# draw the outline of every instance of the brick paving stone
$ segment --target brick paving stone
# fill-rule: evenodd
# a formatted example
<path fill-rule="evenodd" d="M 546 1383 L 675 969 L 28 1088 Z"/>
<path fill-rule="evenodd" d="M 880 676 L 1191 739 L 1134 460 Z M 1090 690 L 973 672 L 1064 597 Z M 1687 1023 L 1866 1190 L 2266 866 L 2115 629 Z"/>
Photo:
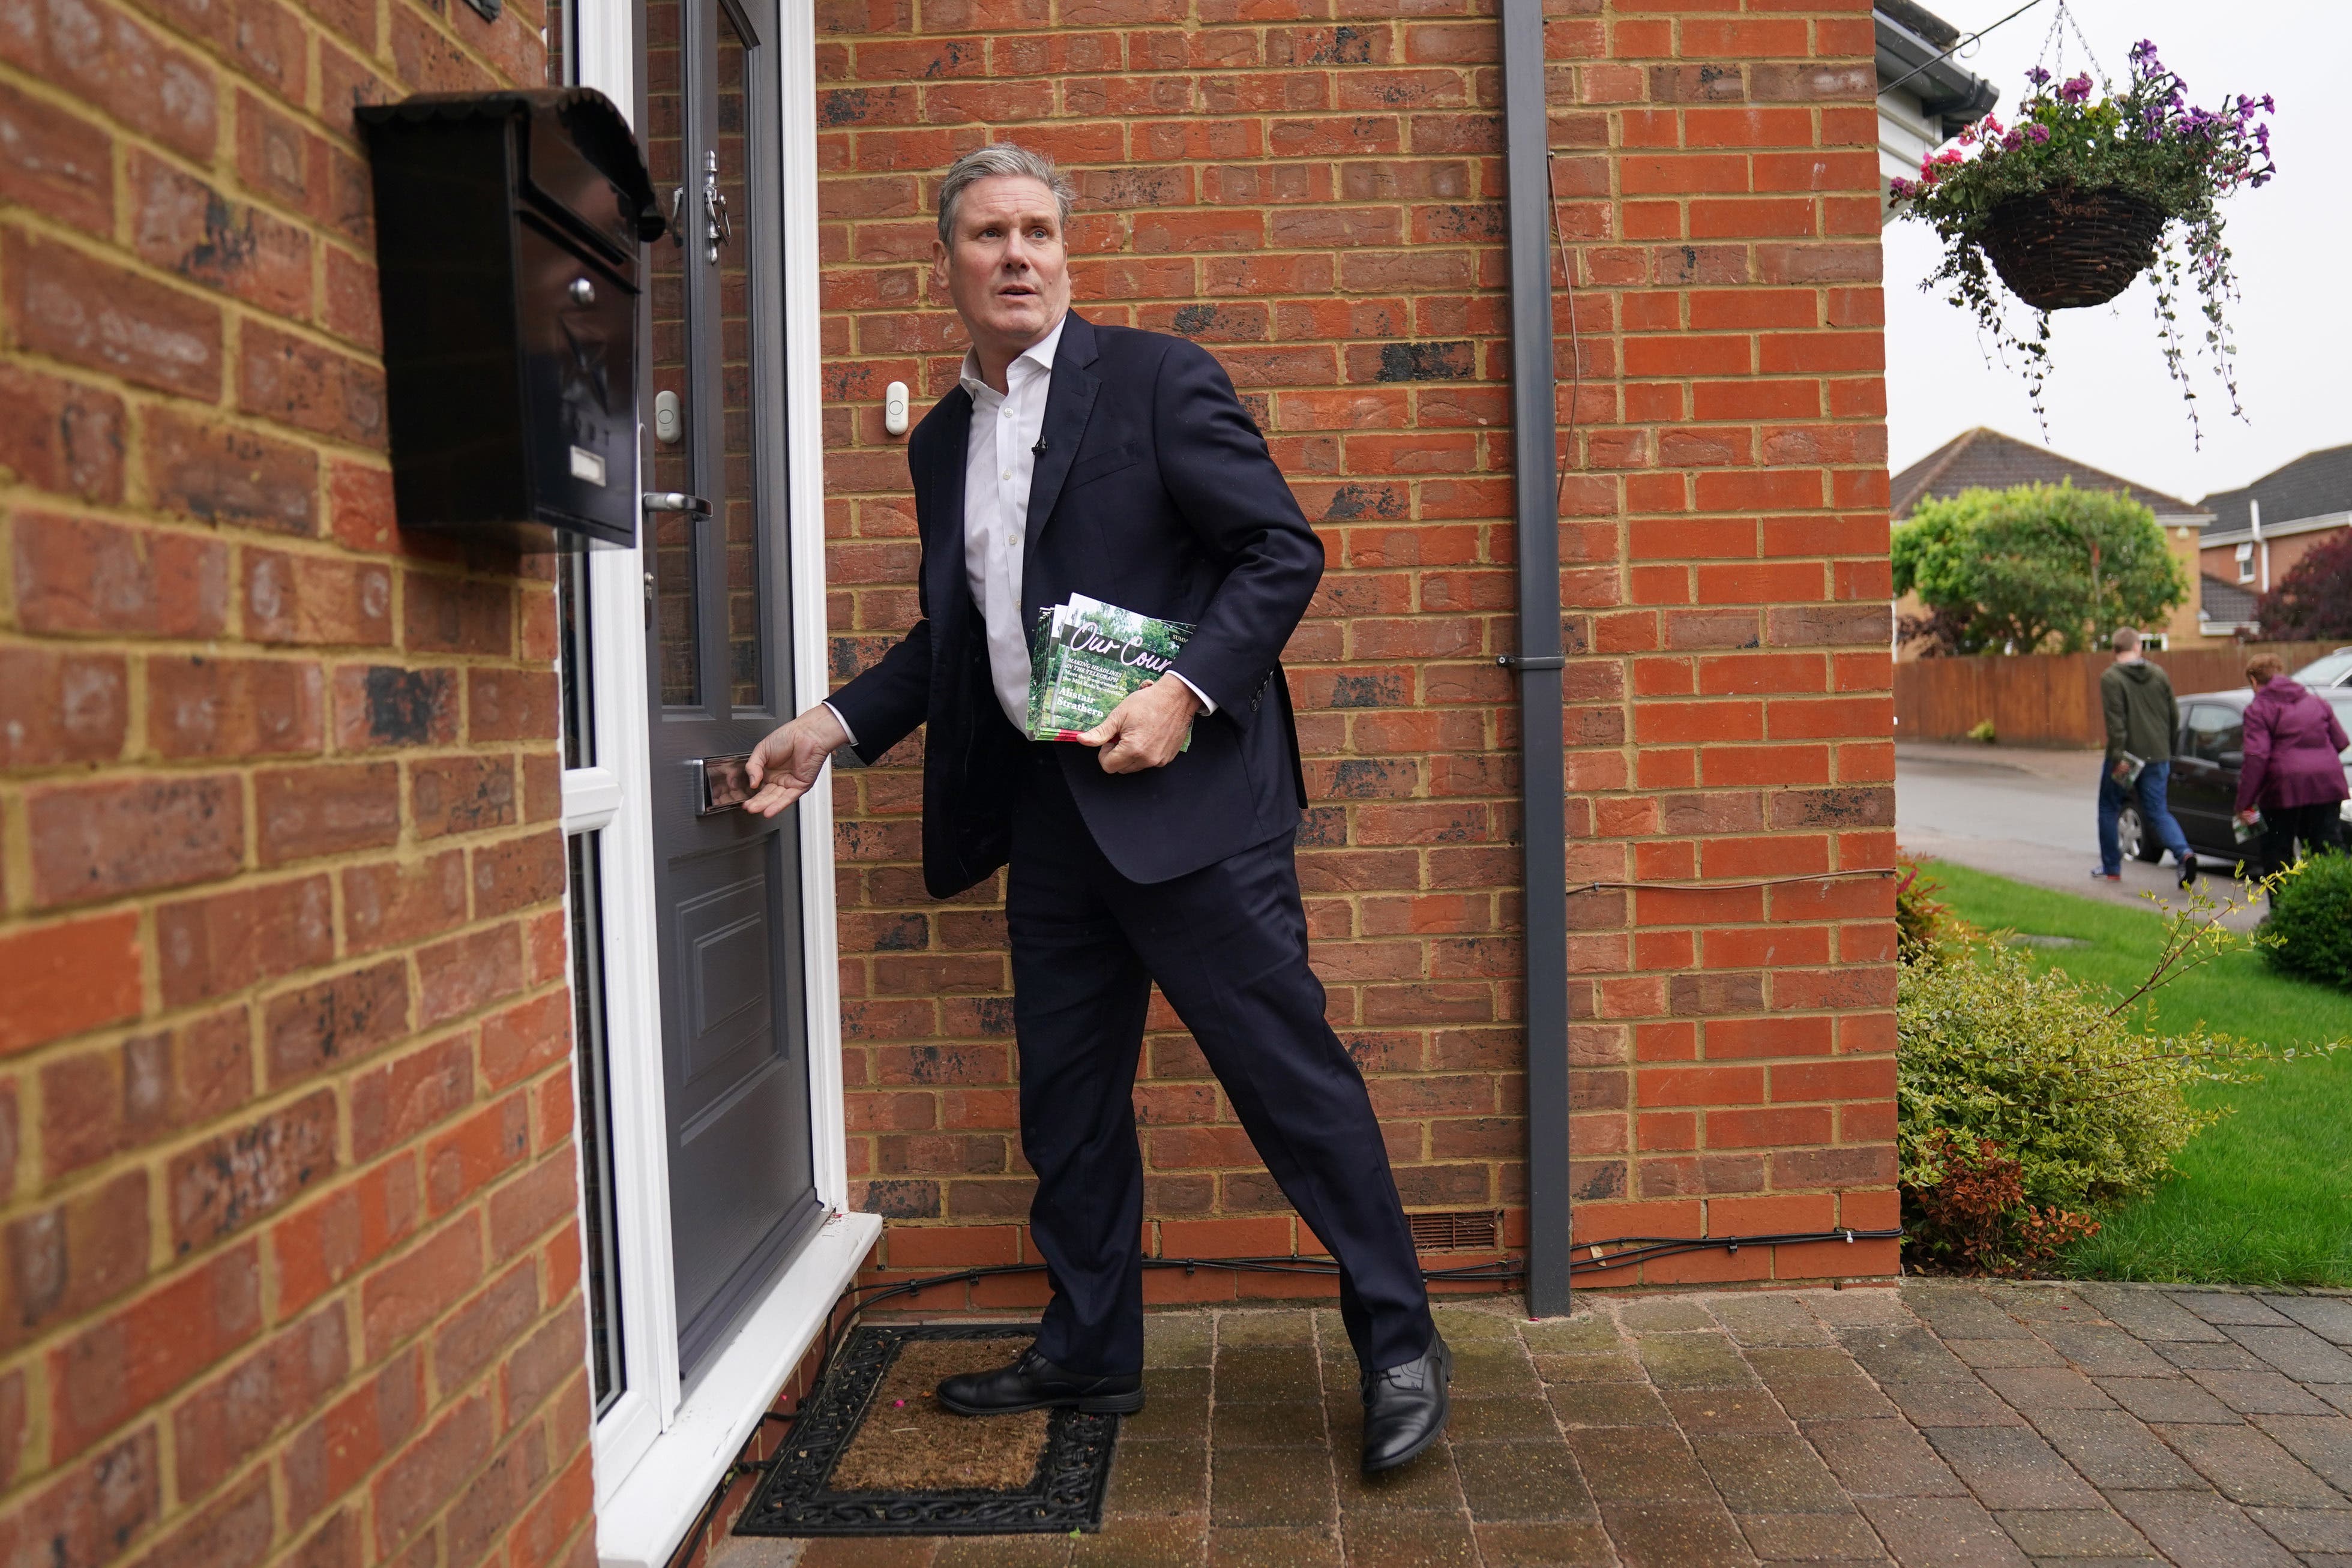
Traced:
<path fill-rule="evenodd" d="M 2168 1378 L 2120 1378 L 2097 1380 L 2100 1387 L 2141 1421 L 2235 1423 L 2241 1418 L 2193 1380 L 2179 1376 Z"/>
<path fill-rule="evenodd" d="M 2172 1301 L 2210 1324 L 2257 1324 L 2282 1325 L 2292 1322 L 2252 1295 L 2227 1291 L 2207 1292 L 2176 1291 L 2168 1292 Z"/>
<path fill-rule="evenodd" d="M 2170 1364 L 2135 1337 L 2120 1328 L 2095 1323 L 2058 1323 L 2043 1325 L 2042 1338 L 2081 1371 L 2095 1375 L 2131 1376 L 2164 1375 Z"/>
<path fill-rule="evenodd" d="M 1457 1396 L 1453 1400 L 1447 1431 L 1451 1437 L 1463 1441 L 1488 1441 L 1555 1437 L 1558 1428 L 1552 1407 L 1541 1397 L 1464 1398 Z"/>
<path fill-rule="evenodd" d="M 1146 1368 L 1205 1367 L 1213 1361 L 1214 1319 L 1206 1314 L 1168 1312 L 1146 1315 L 1144 1336 Z"/>
<path fill-rule="evenodd" d="M 2352 1509 L 2309 1510 L 2250 1507 L 2246 1512 L 2286 1549 L 2301 1553 L 2320 1552 L 2352 1552 Z"/>
<path fill-rule="evenodd" d="M 2231 1500 L 2242 1505 L 2323 1508 L 2346 1505 L 2346 1499 L 2262 1431 L 2249 1426 L 2159 1425 L 2152 1428 Z"/>
<path fill-rule="evenodd" d="M 1603 1503 L 1601 1519 L 1625 1568 L 1734 1568 L 1755 1561 L 1738 1527 L 1718 1502 L 1707 1507 Z"/>
<path fill-rule="evenodd" d="M 1592 1498 L 1603 1506 L 1614 1502 L 1714 1504 L 1717 1499 L 1711 1481 L 1679 1434 L 1669 1428 L 1642 1428 L 1570 1431 L 1567 1439 Z"/>
<path fill-rule="evenodd" d="M 1206 1442 L 1209 1420 L 1208 1372 L 1206 1368 L 1147 1373 L 1145 1379 L 1146 1404 L 1142 1411 L 1121 1418 L 1121 1437 L 1140 1440 L 1181 1439 Z"/>
<path fill-rule="evenodd" d="M 1269 1527 L 1254 1529 L 1211 1529 L 1206 1539 L 1208 1568 L 1341 1568 L 1343 1561 L 1336 1531 L 1293 1527 Z"/>
<path fill-rule="evenodd" d="M 1124 1521 L 1118 1528 L 1073 1537 L 1068 1562 L 1070 1568 L 1198 1568 L 1205 1560 L 1206 1532 L 1197 1521 L 1187 1520 Z M 861 1560 L 857 1568 L 867 1568 Z"/>
<path fill-rule="evenodd" d="M 1321 1381 L 1315 1353 L 1309 1348 L 1245 1346 L 1220 1349 L 1214 1366 L 1213 1392 L 1217 1402 L 1310 1400 L 1321 1397 Z"/>
<path fill-rule="evenodd" d="M 1536 1354 L 1531 1360 L 1537 1375 L 1547 1385 L 1600 1382 L 1646 1382 L 1646 1375 L 1638 1361 L 1630 1354 Z"/>
<path fill-rule="evenodd" d="M 1923 1435 L 1981 1503 L 1991 1509 L 2097 1508 L 2099 1496 L 2038 1433 L 2026 1428 L 1948 1427 L 1924 1429 Z"/>
<path fill-rule="evenodd" d="M 1454 1354 L 1452 1386 L 1456 1396 L 1512 1395 L 1539 1395 L 1542 1382 L 1528 1352 L 1514 1340 L 1501 1343 L 1474 1343 L 1459 1348 Z"/>
<path fill-rule="evenodd" d="M 1456 1516 L 1430 1513 L 1365 1515 L 1343 1515 L 1339 1531 L 1349 1563 L 1382 1568 L 1477 1568 L 1478 1555 L 1469 1520 Z"/>
<path fill-rule="evenodd" d="M 2169 1568 L 2163 1558 L 2147 1555 L 2137 1555 L 2124 1557 L 2101 1555 L 2091 1557 L 2055 1556 L 2033 1559 L 2034 1568 Z"/>
<path fill-rule="evenodd" d="M 2215 1342 L 2223 1337 L 2218 1329 L 2179 1305 L 2160 1290 L 2116 1284 L 2084 1283 L 2074 1287 L 2078 1295 L 2110 1320 L 2144 1341 Z"/>
<path fill-rule="evenodd" d="M 2272 1309 L 2292 1318 L 2336 1344 L 2352 1346 L 2352 1296 L 2264 1296 L 2260 1299 Z"/>
<path fill-rule="evenodd" d="M 2070 1367 L 1985 1369 L 1979 1375 L 1984 1383 L 2030 1418 L 2042 1410 L 2074 1409 L 2080 1410 L 2114 1408 L 2114 1401 L 2089 1378 Z"/>
<path fill-rule="evenodd" d="M 1762 1389 L 1722 1389 L 1669 1390 L 1663 1396 L 1669 1410 L 1685 1434 L 1717 1433 L 1793 1433 L 1794 1427 L 1775 1399 Z"/>
<path fill-rule="evenodd" d="M 1292 1309 L 1225 1311 L 1216 1313 L 1216 1336 L 1219 1352 L 1249 1346 L 1305 1347 L 1317 1343 L 1315 1314 Z"/>
<path fill-rule="evenodd" d="M 1945 1344 L 1963 1364 L 1979 1372 L 1995 1368 L 2063 1367 L 2065 1359 L 2043 1341 L 2029 1333 L 2015 1339 L 1945 1339 Z"/>
<path fill-rule="evenodd" d="M 1624 1337 L 1612 1315 L 1589 1310 L 1566 1317 L 1519 1323 L 1517 1336 L 1533 1353 L 1604 1353 L 1624 1349 Z"/>
<path fill-rule="evenodd" d="M 1073 1547 L 1067 1535 L 952 1537 L 941 1542 L 929 1568 L 1060 1568 L 1069 1561 Z"/>
<path fill-rule="evenodd" d="M 1785 1292 L 1724 1293 L 1706 1299 L 1709 1311 L 1742 1347 L 1773 1347 L 1783 1348 L 1833 1345 L 1833 1340 L 1824 1326 L 1797 1300 Z"/>
<path fill-rule="evenodd" d="M 1652 1380 L 1662 1387 L 1706 1387 L 1756 1384 L 1759 1380 L 1727 1336 L 1719 1332 L 1702 1333 L 1664 1333 L 1645 1334 L 1637 1341 L 1639 1355 Z"/>
<path fill-rule="evenodd" d="M 1946 1381 L 1884 1383 L 1881 1388 L 1905 1416 L 1918 1427 L 2021 1426 L 2023 1419 L 1987 1386 L 1972 1376 L 1965 1383 Z"/>
<path fill-rule="evenodd" d="M 1974 1374 L 1925 1326 L 1914 1324 L 1879 1329 L 1841 1330 L 1840 1340 L 1862 1369 L 1880 1382 L 1971 1381 Z"/>
<path fill-rule="evenodd" d="M 1809 1421 L 1801 1427 L 1803 1435 L 1852 1495 L 1926 1498 L 1964 1496 L 1966 1489 L 1918 1432 L 1900 1420 Z"/>
<path fill-rule="evenodd" d="M 1891 1561 L 1872 1527 L 1857 1513 L 1770 1513 L 1734 1515 L 1752 1550 L 1760 1560 L 1770 1562 L 1885 1563 Z"/>
<path fill-rule="evenodd" d="M 1792 1433 L 1783 1436 L 1748 1435 L 1692 1437 L 1692 1446 L 1724 1500 L 1734 1512 L 1834 1513 L 1850 1511 L 1853 1506 L 1835 1477 L 1811 1447 Z"/>
<path fill-rule="evenodd" d="M 2282 1373 L 2302 1383 L 2352 1384 L 2352 1356 L 2304 1326 L 2231 1325 L 2224 1332 Z"/>
<path fill-rule="evenodd" d="M 2342 1492 L 2352 1499 L 2352 1421 L 2340 1416 L 2263 1416 L 2252 1417 L 2254 1424 Z"/>
<path fill-rule="evenodd" d="M 2021 1551 L 2035 1558 L 2078 1558 L 2087 1556 L 2132 1556 L 2145 1554 L 2147 1543 L 2132 1526 L 2111 1510 L 2100 1507 L 2078 1510 L 2034 1510 L 1995 1511 L 1994 1518 Z"/>
<path fill-rule="evenodd" d="M 1718 1324 L 1698 1300 L 1681 1297 L 1650 1297 L 1629 1299 L 1619 1304 L 1618 1318 L 1625 1331 L 1637 1334 L 1716 1330 Z"/>
<path fill-rule="evenodd" d="M 2019 1321 L 2034 1325 L 2099 1321 L 2100 1315 L 2094 1306 L 2074 1292 L 2071 1286 L 2030 1282 L 1993 1282 L 1983 1288 L 1989 1299 Z"/>
<path fill-rule="evenodd" d="M 2108 1500 L 2148 1540 L 2153 1547 L 2179 1568 L 2296 1568 L 2294 1560 L 2231 1502 L 2211 1492 L 2177 1491 L 2116 1491 Z"/>
<path fill-rule="evenodd" d="M 1454 1466 L 1447 1457 L 1447 1445 L 1439 1445 L 1411 1464 L 1366 1478 L 1353 1460 L 1356 1450 L 1349 1448 L 1343 1461 L 1333 1465 L 1336 1494 L 1342 1513 L 1412 1512 L 1435 1511 L 1458 1512 L 1464 1508 L 1464 1496 Z M 1565 1461 L 1565 1449 L 1555 1443 L 1546 1448 Z"/>
<path fill-rule="evenodd" d="M 2183 1460 L 2136 1417 L 2121 1410 L 2051 1412 L 2034 1418 L 2037 1429 L 2087 1481 L 2099 1488 L 2201 1488 L 2205 1483 Z"/>
<path fill-rule="evenodd" d="M 1833 1327 L 1908 1323 L 1913 1316 L 1904 1305 L 1896 1290 L 1884 1287 L 1863 1287 L 1846 1290 L 1817 1290 L 1796 1292 L 1800 1300 L 1824 1322 Z"/>
<path fill-rule="evenodd" d="M 1570 1427 L 1671 1427 L 1673 1417 L 1655 1389 L 1644 1383 L 1556 1385 L 1548 1391 L 1548 1398 L 1559 1423 Z"/>
<path fill-rule="evenodd" d="M 941 1543 L 939 1538 L 909 1537 L 863 1538 L 823 1537 L 809 1541 L 799 1561 L 800 1568 L 925 1568 L 933 1562 Z"/>
<path fill-rule="evenodd" d="M 2189 1376 L 2221 1402 L 2242 1414 L 2326 1415 L 2331 1406 L 2280 1373 L 2266 1369 L 2259 1371 L 2192 1371 Z"/>
<path fill-rule="evenodd" d="M 1474 1520 L 1485 1522 L 1542 1521 L 1594 1518 L 1595 1506 L 1582 1477 L 1564 1444 L 1454 1443 L 1452 1452 L 1461 1496 Z"/>
<path fill-rule="evenodd" d="M 1309 1525 L 1325 1523 L 1334 1517 L 1336 1501 L 1328 1463 L 1305 1463 L 1285 1449 L 1230 1449 L 1214 1451 L 1212 1461 L 1211 1521 L 1217 1526 Z"/>
<path fill-rule="evenodd" d="M 1597 1520 L 1590 1522 L 1475 1523 L 1473 1530 L 1485 1568 L 1612 1568 L 1618 1560 L 1603 1526 Z"/>
<path fill-rule="evenodd" d="M 1844 1348 L 1833 1342 L 1820 1346 L 1750 1347 L 1743 1352 L 1751 1367 L 1769 1385 L 1780 1380 L 1794 1378 L 1840 1377 L 1859 1375 L 1860 1369 Z"/>
<path fill-rule="evenodd" d="M 1233 1447 L 1310 1447 L 1321 1451 L 1328 1445 L 1321 1403 L 1240 1401 L 1219 1398 L 1214 1406 L 1210 1428 L 1212 1444 L 1218 1448 Z"/>
<path fill-rule="evenodd" d="M 1900 1414 L 1877 1385 L 1866 1378 L 1855 1375 L 1840 1377 L 1798 1378 L 1768 1385 L 1786 1413 L 1799 1421 L 1820 1419 L 1860 1419 L 1896 1416 Z"/>
<path fill-rule="evenodd" d="M 1206 1450 L 1198 1443 L 1179 1441 L 1142 1442 L 1122 1438 L 1116 1447 L 1106 1507 L 1108 1512 L 1147 1514 L 1197 1512 L 1205 1508 L 1208 1463 Z"/>
<path fill-rule="evenodd" d="M 2167 1363 L 2183 1371 L 2205 1370 L 2234 1370 L 2255 1371 L 2266 1370 L 2266 1364 L 2252 1353 L 2224 1337 L 2220 1343 L 2191 1343 L 2160 1342 L 2151 1345 Z"/>
<path fill-rule="evenodd" d="M 1517 1342 L 1519 1319 L 1517 1314 L 1490 1304 L 1459 1306 L 1440 1304 L 1432 1308 L 1432 1317 L 1449 1344 L 1460 1349 L 1481 1341 Z"/>
<path fill-rule="evenodd" d="M 1963 1496 L 1945 1498 L 1870 1498 L 1859 1500 L 1861 1511 L 1903 1568 L 2023 1568 L 2028 1560 L 1984 1508 L 1973 1499 Z"/>
<path fill-rule="evenodd" d="M 2032 1339 L 2032 1331 L 1978 1291 L 1954 1282 L 1905 1287 L 1902 1293 L 1905 1302 L 1939 1336 L 1946 1339 Z"/>
<path fill-rule="evenodd" d="M 2352 1416 L 2352 1387 L 2342 1385 L 2315 1385 L 2314 1392 L 2338 1411 L 2348 1416 Z"/>

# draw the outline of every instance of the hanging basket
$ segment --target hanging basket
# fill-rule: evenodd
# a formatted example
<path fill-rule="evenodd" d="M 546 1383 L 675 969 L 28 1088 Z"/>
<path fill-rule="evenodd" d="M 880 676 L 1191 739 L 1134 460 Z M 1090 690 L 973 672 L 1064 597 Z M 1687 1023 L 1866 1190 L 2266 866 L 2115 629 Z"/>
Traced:
<path fill-rule="evenodd" d="M 2157 243 L 2168 218 L 2153 204 L 2117 190 L 2057 187 L 2004 202 L 1989 214 L 1979 243 L 2004 282 L 2025 303 L 2043 311 L 2100 305 L 2116 297 L 2154 263 Z"/>

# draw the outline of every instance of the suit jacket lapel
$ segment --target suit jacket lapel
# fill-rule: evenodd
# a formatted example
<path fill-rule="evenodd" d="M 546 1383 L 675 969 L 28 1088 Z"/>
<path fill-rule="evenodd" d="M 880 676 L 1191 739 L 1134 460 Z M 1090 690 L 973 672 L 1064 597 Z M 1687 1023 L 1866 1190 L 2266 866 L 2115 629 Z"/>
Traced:
<path fill-rule="evenodd" d="M 1045 450 L 1037 456 L 1033 472 L 1024 540 L 1024 622 L 1034 613 L 1031 565 L 1034 562 L 1041 539 L 1072 466 L 1100 387 L 1099 380 L 1085 368 L 1097 357 L 1092 326 L 1074 311 L 1070 312 L 1057 348 L 1041 433 Z"/>

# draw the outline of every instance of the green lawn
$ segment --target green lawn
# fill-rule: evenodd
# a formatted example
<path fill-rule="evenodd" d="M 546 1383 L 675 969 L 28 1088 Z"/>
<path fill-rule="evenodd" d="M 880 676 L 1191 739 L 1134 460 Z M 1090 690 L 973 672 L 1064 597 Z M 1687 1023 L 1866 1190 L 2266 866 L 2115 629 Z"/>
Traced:
<path fill-rule="evenodd" d="M 2177 1160 L 2179 1174 L 2152 1195 L 2102 1216 L 2103 1230 L 2067 1255 L 2070 1270 L 2084 1276 L 2164 1281 L 2352 1286 L 2352 1049 L 2334 1056 L 2271 1067 L 2258 1084 L 2205 1088 L 2193 1096 L 2202 1104 L 2230 1104 L 2235 1112 L 2192 1142 Z M 2035 887 L 1937 862 L 1928 870 L 1957 914 L 1980 927 L 2075 939 L 2087 945 L 2038 949 L 2035 957 L 2074 977 L 2121 990 L 2137 986 L 2152 966 L 2163 936 L 2160 915 Z M 2217 1030 L 2279 1045 L 2352 1039 L 2352 994 L 2279 976 L 2253 951 L 2231 954 L 2165 988 L 2151 1002 L 2160 1018 L 2184 1024 L 2200 1019 Z"/>

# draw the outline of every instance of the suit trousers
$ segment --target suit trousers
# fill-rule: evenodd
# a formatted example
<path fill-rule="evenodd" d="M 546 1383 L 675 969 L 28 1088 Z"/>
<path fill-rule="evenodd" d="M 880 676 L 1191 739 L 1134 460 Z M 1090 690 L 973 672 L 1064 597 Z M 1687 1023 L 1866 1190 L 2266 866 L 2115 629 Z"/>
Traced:
<path fill-rule="evenodd" d="M 1141 1220 L 1144 1174 L 1131 1100 L 1150 988 L 1155 981 L 1202 1050 L 1267 1169 L 1339 1266 L 1339 1310 L 1360 1366 L 1377 1371 L 1424 1354 L 1434 1333 L 1414 1248 L 1363 1078 L 1324 1017 L 1324 988 L 1311 971 L 1291 832 L 1171 881 L 1142 884 L 1119 876 L 1098 849 L 1069 793 L 1053 742 L 1031 747 L 1013 832 L 1006 907 L 1013 965 L 1023 1149 L 1038 1179 L 1030 1221 L 1054 1289 L 1036 1341 L 1041 1354 L 1074 1373 L 1108 1376 L 1142 1369 Z"/>

